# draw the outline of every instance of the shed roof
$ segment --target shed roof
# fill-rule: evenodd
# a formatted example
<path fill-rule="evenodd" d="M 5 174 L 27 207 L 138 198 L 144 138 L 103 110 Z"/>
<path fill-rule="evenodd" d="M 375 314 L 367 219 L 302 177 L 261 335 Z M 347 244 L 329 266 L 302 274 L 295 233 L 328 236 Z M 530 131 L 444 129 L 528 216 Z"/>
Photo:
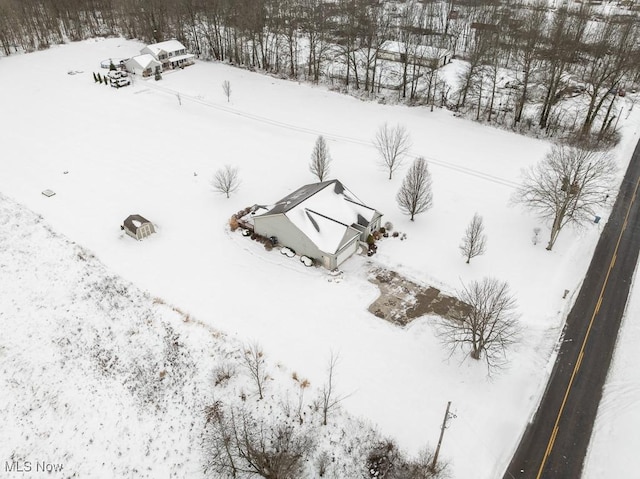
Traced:
<path fill-rule="evenodd" d="M 124 221 L 124 226 L 132 232 L 136 232 L 138 228 L 147 223 L 150 223 L 150 221 L 138 214 L 134 214 L 127 217 Z"/>

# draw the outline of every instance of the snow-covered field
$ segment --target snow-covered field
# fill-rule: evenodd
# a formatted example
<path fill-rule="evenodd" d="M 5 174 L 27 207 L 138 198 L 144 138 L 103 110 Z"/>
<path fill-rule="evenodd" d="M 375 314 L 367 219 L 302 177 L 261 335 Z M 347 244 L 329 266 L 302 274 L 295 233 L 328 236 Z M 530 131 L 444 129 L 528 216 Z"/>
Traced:
<path fill-rule="evenodd" d="M 547 228 L 509 202 L 521 169 L 542 159 L 550 144 L 452 117 L 448 111 L 380 105 L 222 65 L 203 63 L 165 75 L 161 82 L 137 80 L 133 86 L 117 90 L 94 83 L 91 74 L 105 58 L 133 56 L 142 46 L 119 38 L 78 43 L 0 60 L 0 139 L 0 192 L 41 215 L 51 228 L 92 253 L 105 265 L 105 276 L 116 275 L 233 339 L 260 342 L 269 358 L 321 387 L 330 353 L 338 354 L 337 387 L 345 395 L 344 410 L 369 421 L 412 453 L 437 440 L 444 409 L 450 399 L 455 417 L 446 433 L 441 455 L 450 462 L 453 478 L 490 478 L 498 476 L 508 461 L 546 381 L 561 324 L 586 269 L 601 226 L 593 224 L 580 231 L 564 230 L 551 253 L 544 249 Z M 354 257 L 343 265 L 343 281 L 330 281 L 326 271 L 307 267 L 228 230 L 228 216 L 253 203 L 271 203 L 314 179 L 307 168 L 316 135 L 326 135 L 333 159 L 330 177 L 338 178 L 366 203 L 380 210 L 408 239 L 384 239 L 373 258 Z M 452 293 L 464 282 L 490 275 L 508 281 L 518 301 L 524 338 L 511 355 L 511 368 L 488 379 L 484 365 L 449 356 L 434 335 L 431 318 L 421 318 L 402 330 L 367 312 L 378 291 L 366 278 L 372 265 L 384 265 L 421 282 Z M 87 460 L 97 468 L 129 461 L 138 443 L 121 440 L 122 428 L 143 428 L 144 418 L 130 425 L 118 415 L 123 401 L 133 401 L 112 389 L 91 386 L 102 379 L 87 369 L 86 359 L 72 355 L 63 361 L 53 353 L 52 369 L 71 368 L 68 377 L 47 374 L 40 360 L 34 370 L 1 369 L 3 383 L 17 381 L 17 387 L 0 392 L 3 420 L 20 409 L 30 376 L 40 387 L 39 420 L 57 425 L 46 438 L 0 435 L 0 460 L 27 447 L 56 457 L 85 446 L 84 438 L 107 437 Z M 17 343 L 35 355 L 47 355 L 47 347 L 30 343 L 29 333 L 40 327 L 59 341 L 71 333 L 62 325 L 96 313 L 57 307 L 54 298 L 68 290 L 79 296 L 86 287 L 65 258 L 55 258 L 60 274 L 43 283 L 31 267 L 27 250 L 3 258 L 0 287 L 13 293 L 0 295 L 0 319 L 6 332 L 0 358 L 16 354 Z M 434 207 L 411 222 L 399 212 L 394 200 L 404 169 L 390 182 L 378 166 L 370 140 L 383 122 L 404 124 L 412 135 L 413 153 L 428 159 L 434 182 Z M 487 253 L 465 264 L 457 248 L 463 233 L 475 211 L 484 216 L 488 245 Z M 228 200 L 210 188 L 212 174 L 226 163 L 240 168 L 241 189 Z M 119 231 L 123 219 L 135 212 L 153 221 L 159 233 L 138 243 Z M 16 250 L 57 248 L 59 243 L 45 236 L 21 246 L 20 221 L 3 223 L 5 243 Z M 638 109 L 619 122 L 625 139 L 617 151 L 622 172 L 638 136 Z M 73 409 L 45 400 L 49 390 L 63 391 Z M 178 477 L 195 477 L 199 469 L 193 463 L 171 471 Z M 155 456 L 152 469 L 167 472 L 174 459 Z M 194 334 L 201 367 L 196 374 L 207 374 L 207 356 Z M 91 422 L 97 407 L 110 412 L 108 425 Z M 171 438 L 171 420 L 157 433 L 168 441 L 186 441 L 185 437 Z M 220 84 L 228 79 L 232 86 L 231 101 L 227 103 Z M 533 227 L 542 226 L 541 241 L 532 245 Z M 85 423 L 89 426 L 83 437 L 69 429 Z M 40 193 L 47 187 L 57 193 L 49 199 Z M 121 349 L 132 346 L 121 338 L 115 339 Z M 180 415 L 180 400 L 174 403 L 174 418 Z M 13 428 L 31 428 L 29 424 L 10 422 Z M 11 314 L 22 310 L 18 324 Z M 16 280 L 20 290 L 7 289 Z M 91 464 L 80 475 L 89 476 Z"/>
<path fill-rule="evenodd" d="M 638 406 L 640 402 L 640 377 L 638 373 L 638 355 L 637 346 L 640 339 L 640 285 L 636 276 L 624 317 L 613 360 L 598 410 L 588 454 L 585 463 L 584 479 L 635 477 L 640 469 L 640 459 L 637 452 L 639 447 L 640 413 Z"/>

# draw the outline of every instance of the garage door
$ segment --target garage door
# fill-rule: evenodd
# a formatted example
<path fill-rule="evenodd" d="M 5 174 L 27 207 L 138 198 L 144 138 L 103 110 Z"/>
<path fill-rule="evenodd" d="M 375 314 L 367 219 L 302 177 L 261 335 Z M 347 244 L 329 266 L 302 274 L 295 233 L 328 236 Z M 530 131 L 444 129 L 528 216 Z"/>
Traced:
<path fill-rule="evenodd" d="M 342 251 L 339 252 L 337 258 L 337 267 L 344 261 L 357 251 L 358 241 L 357 236 L 353 241 L 345 246 Z"/>

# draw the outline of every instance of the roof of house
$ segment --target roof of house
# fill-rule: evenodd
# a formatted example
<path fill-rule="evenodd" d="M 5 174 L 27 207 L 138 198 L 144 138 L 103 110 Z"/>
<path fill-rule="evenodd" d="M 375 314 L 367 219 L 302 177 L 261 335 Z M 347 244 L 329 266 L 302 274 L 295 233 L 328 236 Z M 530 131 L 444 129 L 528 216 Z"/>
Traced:
<path fill-rule="evenodd" d="M 337 179 L 323 182 L 305 185 L 280 200 L 261 216 L 267 217 L 272 215 L 283 214 L 321 250 L 330 253 L 336 253 L 343 246 L 360 233 L 352 225 L 368 226 L 371 221 L 381 214 L 374 209 L 365 205 Z"/>
<path fill-rule="evenodd" d="M 185 55 L 179 55 L 168 58 L 171 63 L 178 62 L 182 60 L 187 60 L 195 57 L 195 55 L 191 54 L 183 54 Z"/>
<path fill-rule="evenodd" d="M 145 47 L 154 53 L 157 54 L 162 51 L 168 52 L 172 52 L 181 50 L 185 50 L 185 46 L 179 41 L 174 39 L 175 40 L 170 40 L 153 44 L 148 45 Z"/>
<path fill-rule="evenodd" d="M 385 51 L 396 54 L 403 54 L 409 48 L 409 54 L 416 57 L 425 58 L 440 58 L 451 53 L 448 49 L 425 45 L 414 45 L 410 47 L 407 47 L 405 43 L 391 40 L 387 40 L 380 46 L 380 51 Z"/>
<path fill-rule="evenodd" d="M 145 69 L 155 66 L 159 66 L 162 64 L 149 54 L 142 54 L 131 58 L 125 62 L 125 64 L 129 62 L 135 62 L 140 68 Z"/>
<path fill-rule="evenodd" d="M 127 217 L 124 221 L 124 225 L 129 231 L 136 232 L 138 228 L 142 226 L 143 224 L 150 223 L 149 221 L 140 215 L 134 214 Z"/>

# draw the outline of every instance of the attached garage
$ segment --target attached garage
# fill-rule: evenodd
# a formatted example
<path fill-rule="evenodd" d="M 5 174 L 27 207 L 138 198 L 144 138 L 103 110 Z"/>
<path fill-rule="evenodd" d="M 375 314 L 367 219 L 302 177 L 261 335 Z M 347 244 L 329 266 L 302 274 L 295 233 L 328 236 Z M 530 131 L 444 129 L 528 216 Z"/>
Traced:
<path fill-rule="evenodd" d="M 358 244 L 358 237 L 355 238 L 342 249 L 342 250 L 337 253 L 336 259 L 336 263 L 335 267 L 337 267 L 352 255 L 357 252 Z"/>

